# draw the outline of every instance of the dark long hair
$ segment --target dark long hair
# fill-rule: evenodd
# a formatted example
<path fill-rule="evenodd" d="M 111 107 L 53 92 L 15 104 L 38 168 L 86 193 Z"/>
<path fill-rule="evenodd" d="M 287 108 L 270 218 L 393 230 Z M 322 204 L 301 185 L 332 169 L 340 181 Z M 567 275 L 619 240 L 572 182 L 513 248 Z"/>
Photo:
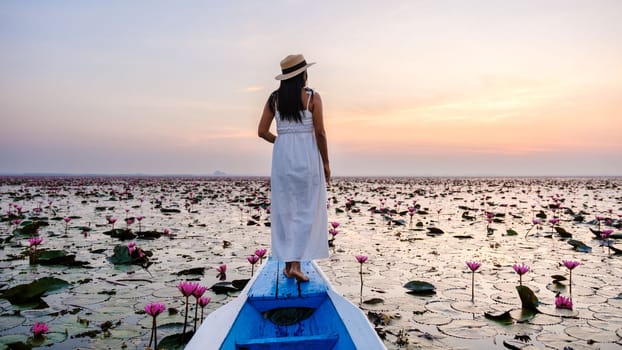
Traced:
<path fill-rule="evenodd" d="M 281 80 L 279 89 L 271 94 L 269 100 L 270 109 L 274 112 L 273 107 L 275 105 L 274 100 L 276 99 L 277 108 L 281 116 L 282 120 L 302 122 L 302 113 L 304 109 L 303 103 L 301 99 L 301 91 L 304 87 L 306 82 L 305 79 L 305 72 L 304 72 L 289 79 Z"/>

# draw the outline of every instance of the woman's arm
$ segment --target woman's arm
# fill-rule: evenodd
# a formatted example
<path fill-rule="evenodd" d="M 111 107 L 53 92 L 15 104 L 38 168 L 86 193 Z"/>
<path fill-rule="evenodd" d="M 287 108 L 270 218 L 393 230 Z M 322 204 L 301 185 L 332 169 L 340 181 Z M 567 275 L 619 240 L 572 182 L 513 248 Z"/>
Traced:
<path fill-rule="evenodd" d="M 264 107 L 263 111 L 258 127 L 258 136 L 262 138 L 271 143 L 274 143 L 277 136 L 270 132 L 270 126 L 274 117 L 274 113 L 271 111 L 269 103 L 270 103 L 270 98 L 266 103 Z"/>
<path fill-rule="evenodd" d="M 328 154 L 327 139 L 323 121 L 323 107 L 321 97 L 316 91 L 313 96 L 311 110 L 313 114 L 313 121 L 316 140 L 319 152 L 322 158 L 325 176 L 327 182 L 330 182 L 330 167 L 329 163 Z"/>

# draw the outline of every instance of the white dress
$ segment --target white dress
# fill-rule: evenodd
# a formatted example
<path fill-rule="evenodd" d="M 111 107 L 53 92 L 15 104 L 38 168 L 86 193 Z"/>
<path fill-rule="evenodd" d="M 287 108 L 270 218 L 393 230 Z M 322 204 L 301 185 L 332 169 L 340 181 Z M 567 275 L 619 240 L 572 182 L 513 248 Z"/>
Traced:
<path fill-rule="evenodd" d="M 271 178 L 271 238 L 272 256 L 281 261 L 302 261 L 325 258 L 329 257 L 328 246 L 328 230 L 326 185 L 322 161 L 315 138 L 312 113 L 307 109 L 303 111 L 302 123 L 293 121 L 282 120 L 278 109 L 275 114 L 277 129 L 277 136 L 273 148 Z M 310 101 L 312 91 L 308 91 Z"/>

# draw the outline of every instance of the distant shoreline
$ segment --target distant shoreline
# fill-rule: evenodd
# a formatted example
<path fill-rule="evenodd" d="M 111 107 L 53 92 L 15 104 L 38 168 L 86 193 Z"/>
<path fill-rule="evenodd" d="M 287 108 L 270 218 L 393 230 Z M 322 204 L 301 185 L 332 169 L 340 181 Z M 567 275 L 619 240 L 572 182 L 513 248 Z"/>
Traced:
<path fill-rule="evenodd" d="M 269 178 L 271 175 L 235 174 L 228 174 L 224 173 L 199 175 L 195 174 L 115 174 L 77 173 L 0 173 L 0 178 L 5 178 L 9 177 L 16 178 L 61 178 L 65 177 L 70 178 L 187 178 L 194 178 L 198 179 L 205 178 L 216 178 L 220 179 L 235 178 Z M 487 175 L 483 174 L 481 175 L 354 175 L 332 176 L 332 178 L 339 179 L 358 179 L 362 178 L 379 179 L 431 178 L 458 179 L 481 179 L 485 178 L 514 179 L 560 178 L 567 179 L 590 178 L 622 178 L 622 175 Z"/>

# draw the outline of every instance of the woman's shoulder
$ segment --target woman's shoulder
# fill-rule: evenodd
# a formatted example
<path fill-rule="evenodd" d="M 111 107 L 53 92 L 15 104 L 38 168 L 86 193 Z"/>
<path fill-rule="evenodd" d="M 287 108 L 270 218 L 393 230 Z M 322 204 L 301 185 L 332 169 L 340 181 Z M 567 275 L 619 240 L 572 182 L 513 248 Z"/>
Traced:
<path fill-rule="evenodd" d="M 313 102 L 313 99 L 317 98 L 321 98 L 319 92 L 317 90 L 307 87 L 305 87 L 305 92 L 306 90 L 307 94 L 311 95 L 311 99 Z"/>

